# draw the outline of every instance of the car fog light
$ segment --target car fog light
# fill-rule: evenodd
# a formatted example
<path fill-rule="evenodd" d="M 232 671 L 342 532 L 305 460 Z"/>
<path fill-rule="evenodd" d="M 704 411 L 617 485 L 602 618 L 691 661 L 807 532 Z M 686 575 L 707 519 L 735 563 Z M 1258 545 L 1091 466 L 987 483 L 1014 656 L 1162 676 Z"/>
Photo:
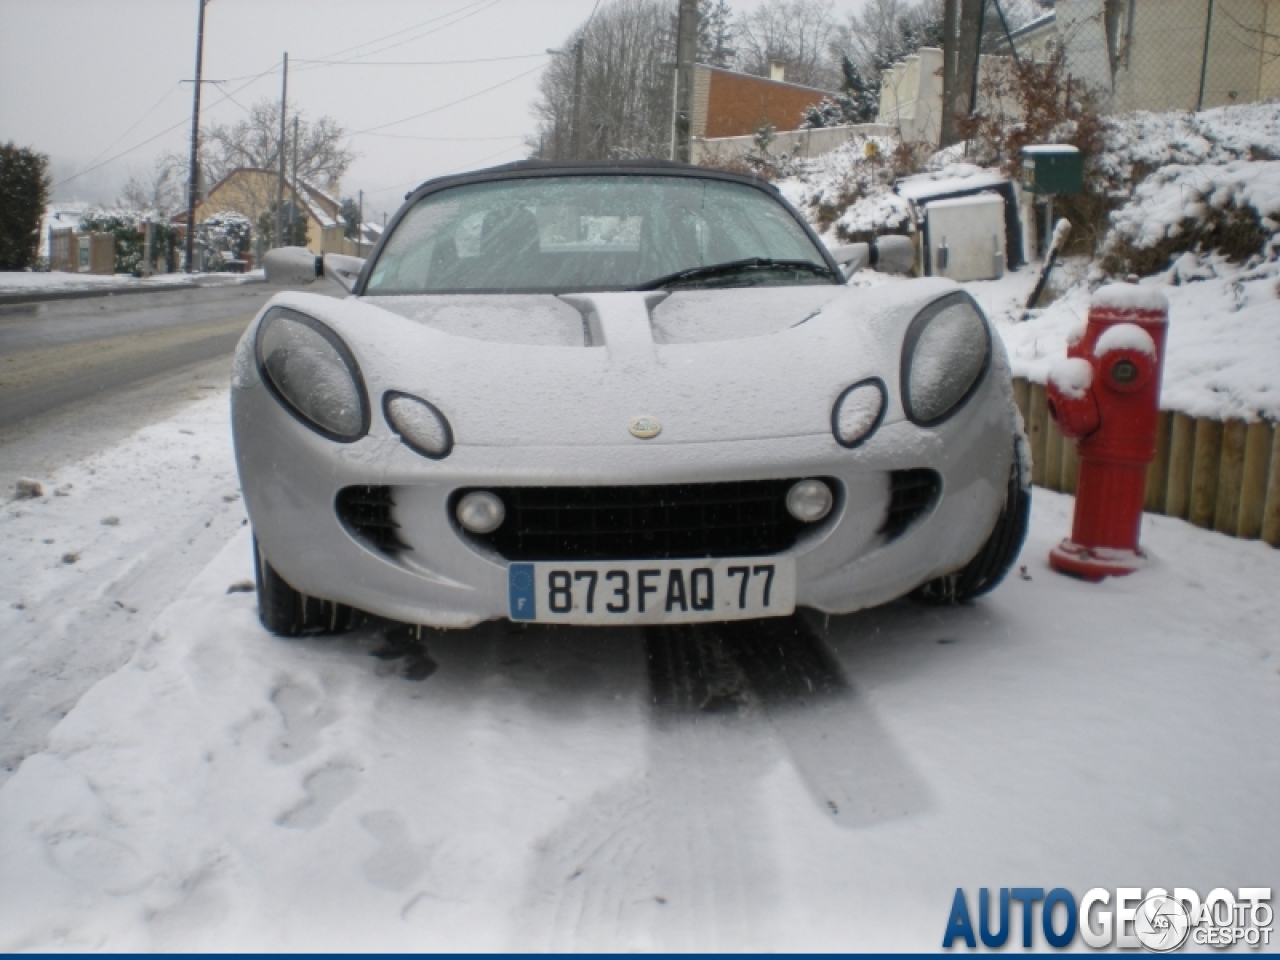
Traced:
<path fill-rule="evenodd" d="M 448 421 L 440 411 L 431 404 L 419 398 L 399 392 L 388 392 L 384 397 L 384 410 L 388 423 L 408 446 L 416 452 L 431 459 L 442 459 L 451 452 L 453 441 L 452 432 Z"/>
<path fill-rule="evenodd" d="M 493 493 L 485 491 L 474 491 L 461 498 L 456 507 L 456 514 L 459 524 L 470 532 L 484 535 L 492 532 L 502 525 L 505 518 L 505 507 L 501 499 Z"/>
<path fill-rule="evenodd" d="M 800 480 L 790 488 L 786 498 L 787 509 L 794 518 L 806 523 L 814 523 L 826 516 L 830 512 L 834 500 L 831 490 L 824 481 L 813 479 Z"/>
<path fill-rule="evenodd" d="M 832 413 L 832 432 L 838 443 L 848 448 L 857 447 L 873 433 L 882 421 L 886 410 L 887 389 L 879 378 L 870 378 L 847 388 L 836 401 Z"/>

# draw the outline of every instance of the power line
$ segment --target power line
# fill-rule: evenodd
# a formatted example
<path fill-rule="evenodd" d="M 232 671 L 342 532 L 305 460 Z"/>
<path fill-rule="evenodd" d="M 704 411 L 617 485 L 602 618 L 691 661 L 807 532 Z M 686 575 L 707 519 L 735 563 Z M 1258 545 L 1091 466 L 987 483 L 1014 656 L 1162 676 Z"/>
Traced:
<path fill-rule="evenodd" d="M 470 0 L 472 1 L 445 13 L 391 33 L 353 46 L 341 49 L 325 55 L 325 58 L 336 57 L 348 52 L 383 41 L 448 17 L 474 6 L 488 2 L 488 0 Z"/>
<path fill-rule="evenodd" d="M 185 118 L 159 132 L 153 136 L 107 159 L 88 167 L 57 183 L 52 185 L 50 189 L 55 189 L 68 183 L 92 171 L 115 161 L 153 142 L 166 134 L 187 124 L 190 118 Z M 275 71 L 278 68 L 275 64 L 236 89 L 233 93 L 238 93 L 257 80 Z M 218 106 L 230 98 L 231 94 L 223 93 L 222 98 L 214 103 L 202 107 L 201 115 Z"/>
<path fill-rule="evenodd" d="M 539 70 L 543 69 L 543 64 L 489 87 L 450 102 L 430 109 L 417 114 L 362 130 L 351 132 L 351 136 L 363 135 L 436 113 L 447 108 L 470 100 L 514 82 Z"/>
<path fill-rule="evenodd" d="M 471 10 L 454 20 L 433 29 L 425 31 L 402 41 L 359 54 L 340 62 L 348 62 L 396 48 L 441 31 L 457 24 L 502 2 L 502 0 L 480 0 L 483 5 Z M 324 64 L 308 68 L 313 70 L 324 69 Z"/>
<path fill-rule="evenodd" d="M 483 163 L 523 146 L 523 143 L 505 148 L 463 165 L 428 178 L 428 180 L 450 175 L 450 174 L 474 168 Z M 365 191 L 366 195 L 375 195 L 402 189 L 407 186 L 420 184 L 427 181 L 416 177 L 408 181 L 371 191 Z"/>
<path fill-rule="evenodd" d="M 523 139 L 523 135 L 514 135 L 487 137 L 439 137 L 383 133 L 366 133 L 362 135 L 398 139 L 439 142 L 474 142 Z"/>
<path fill-rule="evenodd" d="M 391 66 L 450 65 L 484 63 L 529 59 L 546 56 L 545 51 L 533 54 L 482 58 L 429 61 L 366 61 L 362 62 L 349 60 L 318 60 L 296 59 L 297 63 L 357 66 Z"/>
<path fill-rule="evenodd" d="M 112 149 L 163 103 L 175 90 L 180 89 L 181 84 L 177 83 L 172 87 L 157 101 L 136 121 L 113 141 L 88 162 L 91 164 L 96 163 L 101 157 Z"/>

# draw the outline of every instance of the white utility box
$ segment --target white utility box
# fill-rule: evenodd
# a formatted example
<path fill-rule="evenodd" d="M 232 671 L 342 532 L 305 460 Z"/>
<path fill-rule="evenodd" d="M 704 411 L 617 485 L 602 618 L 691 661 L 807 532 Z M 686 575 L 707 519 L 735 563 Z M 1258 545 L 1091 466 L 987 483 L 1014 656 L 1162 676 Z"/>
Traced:
<path fill-rule="evenodd" d="M 928 241 L 928 271 L 930 275 L 946 277 L 960 282 L 997 279 L 1004 275 L 1006 240 L 1004 199 L 994 192 L 975 195 L 928 202 L 925 206 L 926 230 Z"/>

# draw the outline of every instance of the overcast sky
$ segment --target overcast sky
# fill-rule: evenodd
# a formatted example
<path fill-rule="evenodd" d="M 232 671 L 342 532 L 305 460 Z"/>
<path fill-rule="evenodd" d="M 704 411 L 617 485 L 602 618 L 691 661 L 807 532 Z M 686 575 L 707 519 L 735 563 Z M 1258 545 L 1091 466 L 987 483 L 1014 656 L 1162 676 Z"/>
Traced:
<path fill-rule="evenodd" d="M 204 77 L 227 82 L 205 86 L 203 122 L 235 122 L 255 100 L 280 97 L 280 62 L 283 51 L 290 53 L 289 98 L 311 118 L 329 114 L 350 132 L 379 129 L 352 137 L 360 156 L 341 184 L 344 195 L 365 190 L 367 211 L 394 210 L 407 189 L 434 175 L 515 160 L 524 155 L 523 138 L 535 129 L 531 110 L 539 74 L 549 55 L 591 11 L 596 0 L 211 0 L 206 10 Z M 109 201 L 131 169 L 144 171 L 162 151 L 189 149 L 191 83 L 193 73 L 198 0 L 0 0 L 0 142 L 13 141 L 51 155 L 55 182 L 137 146 L 126 155 L 56 188 L 57 197 Z M 323 65 L 304 61 L 362 56 L 372 61 L 493 60 L 489 62 L 428 65 Z M 861 0 L 835 0 L 838 13 L 861 7 Z M 737 0 L 734 9 L 750 9 L 760 0 Z"/>

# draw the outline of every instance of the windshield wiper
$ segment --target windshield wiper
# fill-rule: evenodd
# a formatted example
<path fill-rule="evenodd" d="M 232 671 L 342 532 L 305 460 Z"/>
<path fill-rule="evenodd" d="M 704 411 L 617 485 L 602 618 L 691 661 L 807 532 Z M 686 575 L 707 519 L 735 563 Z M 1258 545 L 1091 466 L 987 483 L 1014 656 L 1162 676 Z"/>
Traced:
<path fill-rule="evenodd" d="M 653 290 L 680 283 L 763 269 L 800 270 L 816 275 L 837 278 L 827 265 L 803 260 L 786 260 L 754 257 L 740 260 L 689 268 L 639 284 L 632 289 L 639 291 Z"/>

